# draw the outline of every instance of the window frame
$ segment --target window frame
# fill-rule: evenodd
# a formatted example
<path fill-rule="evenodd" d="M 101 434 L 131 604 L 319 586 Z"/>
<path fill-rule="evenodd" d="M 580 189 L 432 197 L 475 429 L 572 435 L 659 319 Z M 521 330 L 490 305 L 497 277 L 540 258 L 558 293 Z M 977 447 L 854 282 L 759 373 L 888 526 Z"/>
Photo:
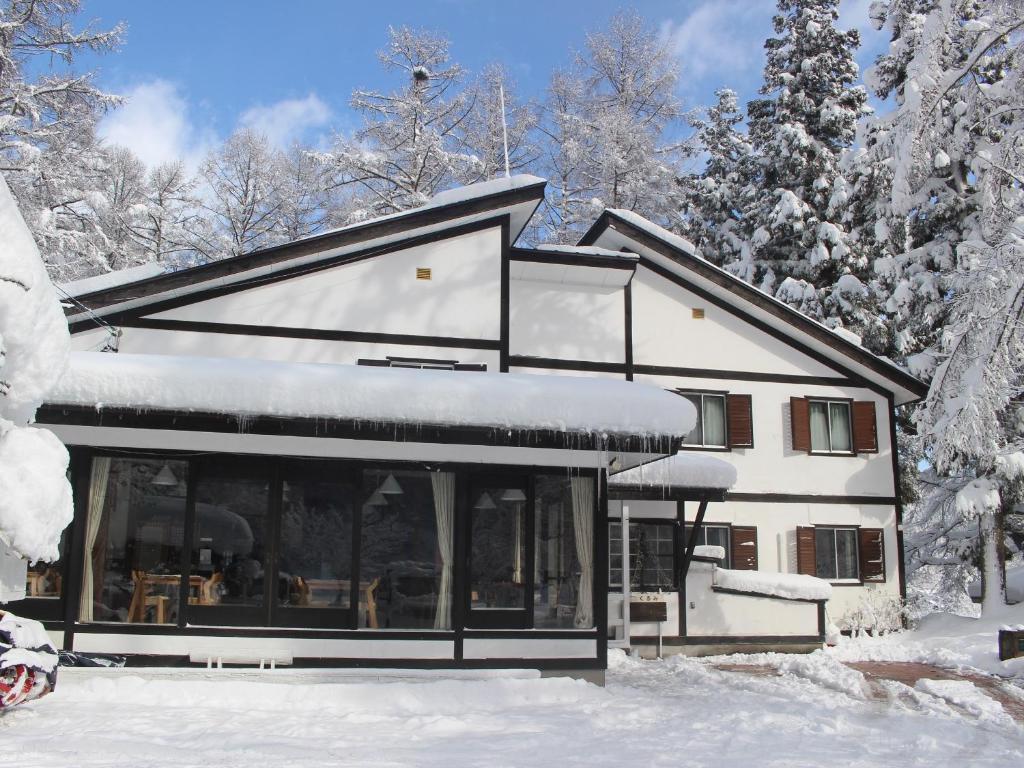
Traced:
<path fill-rule="evenodd" d="M 678 590 L 678 576 L 677 571 L 681 554 L 680 527 L 676 520 L 668 518 L 633 518 L 629 519 L 630 533 L 636 528 L 637 536 L 630 539 L 630 562 L 614 569 L 620 573 L 619 581 L 615 581 L 612 576 L 612 558 L 617 555 L 621 558 L 622 522 L 621 518 L 608 518 L 608 589 L 622 588 L 627 566 L 631 578 L 635 561 L 639 553 L 639 547 L 633 545 L 639 538 L 639 526 L 665 526 L 671 528 L 672 545 L 671 550 L 671 583 L 667 585 L 646 585 L 642 580 L 635 585 L 631 582 L 630 587 L 631 591 L 644 592 L 669 592 Z M 613 536 L 612 526 L 619 526 L 620 533 L 618 537 Z M 612 551 L 612 542 L 619 542 L 617 551 Z M 655 557 L 664 557 L 656 552 Z M 664 541 L 661 537 L 657 541 Z"/>
<path fill-rule="evenodd" d="M 685 442 L 686 436 L 678 448 L 682 450 L 691 450 L 725 452 L 731 451 L 729 429 L 728 404 L 729 391 L 705 390 L 673 389 L 674 393 L 686 398 L 695 397 L 700 397 L 700 411 L 698 415 L 698 422 L 701 432 L 701 443 L 691 443 Z M 720 398 L 722 402 L 723 432 L 723 443 L 719 445 L 715 444 L 709 444 L 704 441 L 705 432 L 704 427 L 704 400 L 708 397 Z"/>
<path fill-rule="evenodd" d="M 694 546 L 707 546 L 707 541 L 706 532 L 708 528 L 722 529 L 726 532 L 725 556 L 723 564 L 718 567 L 726 569 L 732 569 L 732 523 L 703 522 L 699 530 L 698 538 L 704 538 L 703 542 L 698 541 Z M 693 526 L 688 521 L 687 526 Z"/>
<path fill-rule="evenodd" d="M 836 585 L 860 585 L 864 583 L 860 563 L 860 545 L 859 536 L 860 526 L 854 525 L 813 525 L 815 540 L 815 576 Z M 848 531 L 853 534 L 854 560 L 856 567 L 856 575 L 852 577 L 839 577 L 839 560 L 837 531 Z M 830 531 L 832 536 L 832 551 L 835 567 L 834 576 L 824 576 L 819 573 L 817 567 L 817 535 L 819 531 Z"/>
<path fill-rule="evenodd" d="M 853 398 L 810 396 L 804 396 L 807 402 L 809 446 L 809 455 L 822 456 L 832 456 L 847 457 L 856 456 L 853 428 Z M 831 414 L 833 405 L 845 407 L 850 441 L 850 448 L 846 450 L 832 450 Z M 811 406 L 815 403 L 822 403 L 826 405 L 826 427 L 828 435 L 829 445 L 828 449 L 814 448 L 814 434 L 810 424 L 811 414 Z"/>

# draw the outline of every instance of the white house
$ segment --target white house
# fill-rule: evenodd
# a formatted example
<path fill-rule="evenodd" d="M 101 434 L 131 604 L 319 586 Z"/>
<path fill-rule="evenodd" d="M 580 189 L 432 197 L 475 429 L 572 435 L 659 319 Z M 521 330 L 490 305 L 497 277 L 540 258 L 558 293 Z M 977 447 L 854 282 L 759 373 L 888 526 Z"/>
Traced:
<path fill-rule="evenodd" d="M 519 249 L 514 242 L 543 198 L 544 181 L 520 176 L 444 193 L 422 208 L 184 271 L 69 289 L 68 321 L 75 349 L 71 370 L 38 416 L 72 448 L 76 514 L 57 565 L 33 567 L 21 613 L 40 618 L 63 648 L 162 662 L 269 660 L 341 665 L 514 666 L 601 674 L 609 635 L 642 647 L 699 652 L 725 645 L 813 647 L 824 639 L 826 598 L 817 581 L 779 576 L 810 573 L 834 584 L 827 615 L 838 622 L 869 595 L 899 596 L 902 583 L 892 408 L 921 396 L 925 387 L 896 367 L 704 262 L 688 243 L 629 213 L 606 211 L 578 246 Z M 631 543 L 629 574 L 623 579 L 623 548 Z"/>

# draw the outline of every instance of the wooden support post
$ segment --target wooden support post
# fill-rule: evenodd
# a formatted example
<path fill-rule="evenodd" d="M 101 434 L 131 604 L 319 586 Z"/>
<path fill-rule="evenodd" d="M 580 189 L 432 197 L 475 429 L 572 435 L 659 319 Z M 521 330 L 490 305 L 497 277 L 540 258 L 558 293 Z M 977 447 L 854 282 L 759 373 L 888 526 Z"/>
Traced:
<path fill-rule="evenodd" d="M 682 561 L 679 568 L 678 579 L 680 585 L 685 584 L 685 580 L 692 560 L 696 545 L 698 533 L 702 525 L 709 501 L 705 499 L 700 502 L 695 520 L 689 536 L 687 540 L 686 547 Z"/>

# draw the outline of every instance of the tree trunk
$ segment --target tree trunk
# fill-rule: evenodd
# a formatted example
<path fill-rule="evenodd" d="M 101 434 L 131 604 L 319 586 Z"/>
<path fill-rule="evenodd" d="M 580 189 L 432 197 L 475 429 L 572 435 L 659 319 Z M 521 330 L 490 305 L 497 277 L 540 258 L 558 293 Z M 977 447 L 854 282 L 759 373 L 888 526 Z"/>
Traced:
<path fill-rule="evenodd" d="M 1004 576 L 1000 561 L 999 550 L 1001 527 L 996 513 L 986 512 L 980 517 L 979 524 L 981 538 L 982 570 L 982 616 L 988 616 L 1006 604 Z"/>

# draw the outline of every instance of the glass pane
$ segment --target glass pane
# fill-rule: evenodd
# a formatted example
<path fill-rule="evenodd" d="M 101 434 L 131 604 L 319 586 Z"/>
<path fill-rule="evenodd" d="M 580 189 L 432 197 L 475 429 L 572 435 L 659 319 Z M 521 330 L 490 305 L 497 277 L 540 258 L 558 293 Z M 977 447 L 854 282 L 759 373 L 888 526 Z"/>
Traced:
<path fill-rule="evenodd" d="M 471 607 L 477 609 L 515 609 L 525 607 L 524 597 L 526 541 L 525 532 L 525 517 L 526 493 L 523 487 L 490 487 L 476 487 L 472 496 L 471 563 L 470 573 Z"/>
<path fill-rule="evenodd" d="M 609 523 L 609 585 L 622 587 L 622 524 L 617 522 Z"/>
<path fill-rule="evenodd" d="M 649 523 L 632 523 L 630 529 L 631 587 L 641 591 L 673 588 L 674 583 L 674 547 L 673 526 L 669 524 Z"/>
<path fill-rule="evenodd" d="M 278 604 L 284 606 L 323 608 L 348 608 L 351 604 L 351 577 L 353 501 L 361 491 L 349 483 L 290 478 L 282 483 L 282 503 L 278 576 Z"/>
<path fill-rule="evenodd" d="M 706 542 L 708 545 L 719 546 L 723 548 L 725 552 L 725 557 L 718 563 L 723 567 L 730 567 L 729 556 L 730 556 L 729 535 L 729 528 L 724 526 L 707 526 L 703 529 L 706 535 Z"/>
<path fill-rule="evenodd" d="M 446 629 L 448 600 L 438 605 L 445 559 L 439 549 L 439 513 L 447 534 L 445 550 L 450 564 L 452 526 L 446 512 L 448 494 L 439 487 L 438 494 L 441 512 L 436 511 L 433 475 L 448 474 L 395 468 L 364 471 L 362 493 L 358 609 L 358 627 L 372 629 Z"/>
<path fill-rule="evenodd" d="M 695 426 L 691 432 L 685 436 L 683 442 L 684 444 L 699 445 L 703 444 L 703 438 L 702 423 L 703 419 L 701 399 L 701 395 L 686 394 L 681 395 L 691 402 L 696 412 L 696 422 Z"/>
<path fill-rule="evenodd" d="M 573 628 L 580 586 L 581 568 L 577 545 L 572 492 L 569 477 L 539 476 L 536 481 L 535 522 L 534 624 L 535 628 Z M 621 540 L 617 564 L 621 571 Z"/>
<path fill-rule="evenodd" d="M 811 438 L 811 445 L 812 451 L 824 451 L 826 452 L 830 450 L 830 444 L 828 428 L 828 403 L 817 401 L 811 401 L 809 405 Z"/>
<path fill-rule="evenodd" d="M 104 621 L 138 623 L 173 623 L 177 621 L 188 465 L 184 462 L 96 457 L 93 461 L 86 525 L 86 544 L 87 560 L 83 577 L 80 618 L 84 621 Z"/>
<path fill-rule="evenodd" d="M 848 452 L 852 451 L 852 441 L 850 425 L 850 406 L 846 403 L 829 403 L 831 442 L 831 451 Z"/>
<path fill-rule="evenodd" d="M 857 579 L 859 574 L 856 530 L 840 529 L 835 532 L 836 538 L 837 560 L 837 573 L 839 579 Z"/>
<path fill-rule="evenodd" d="M 196 483 L 196 513 L 191 572 L 199 579 L 192 600 L 198 605 L 265 606 L 264 596 L 266 567 L 266 524 L 269 494 L 269 482 L 262 478 L 226 476 L 215 471 L 209 474 L 204 473 Z"/>
<path fill-rule="evenodd" d="M 816 563 L 816 575 L 820 578 L 832 580 L 837 579 L 836 572 L 835 530 L 830 528 L 815 528 Z"/>
<path fill-rule="evenodd" d="M 70 526 L 62 531 L 59 543 L 59 558 L 53 562 L 37 562 L 28 565 L 26 577 L 26 598 L 44 598 L 55 599 L 61 596 L 63 581 L 63 571 L 65 563 L 67 537 Z"/>
<path fill-rule="evenodd" d="M 725 404 L 725 398 L 721 396 L 705 395 L 703 399 L 704 406 L 703 415 L 704 445 L 711 446 L 724 447 L 726 443 Z"/>

